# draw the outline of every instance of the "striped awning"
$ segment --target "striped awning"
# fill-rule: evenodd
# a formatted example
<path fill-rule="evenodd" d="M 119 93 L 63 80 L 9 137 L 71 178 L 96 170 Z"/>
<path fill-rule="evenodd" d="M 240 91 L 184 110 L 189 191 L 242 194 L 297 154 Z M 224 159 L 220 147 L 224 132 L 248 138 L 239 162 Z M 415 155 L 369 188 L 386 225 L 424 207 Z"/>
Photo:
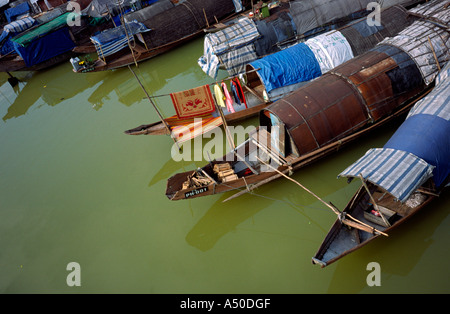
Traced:
<path fill-rule="evenodd" d="M 411 194 L 431 177 L 434 167 L 415 155 L 399 150 L 384 148 L 378 148 L 370 150 L 361 158 L 341 173 L 338 177 L 358 177 L 362 175 L 364 179 L 384 189 L 402 202 L 405 202 Z"/>
<path fill-rule="evenodd" d="M 31 17 L 25 17 L 25 18 L 12 22 L 4 26 L 3 30 L 6 31 L 13 33 L 20 33 L 28 29 L 34 25 L 35 21 L 35 19 Z"/>
<path fill-rule="evenodd" d="M 198 63 L 204 72 L 211 77 L 216 78 L 219 68 L 220 63 L 218 55 L 225 55 L 220 58 L 225 59 L 221 61 L 225 63 L 227 70 L 231 66 L 226 64 L 233 59 L 237 59 L 241 61 L 238 67 L 244 67 L 243 65 L 256 59 L 256 53 L 253 47 L 248 46 L 256 39 L 261 36 L 260 35 L 254 22 L 245 16 L 239 19 L 232 25 L 218 32 L 209 34 L 205 37 L 204 46 L 204 54 L 199 58 Z"/>
<path fill-rule="evenodd" d="M 436 116 L 448 121 L 450 121 L 450 106 L 448 105 L 450 102 L 450 62 L 448 62 L 445 67 L 441 71 L 436 79 L 436 85 L 432 92 L 425 98 L 416 103 L 408 115 L 408 119 L 414 115 L 425 114 Z"/>
<path fill-rule="evenodd" d="M 132 21 L 119 26 L 114 28 L 108 29 L 96 35 L 91 37 L 91 40 L 94 44 L 96 48 L 98 55 L 102 57 L 105 57 L 113 54 L 128 46 L 130 40 L 134 40 L 134 35 L 141 33 L 151 31 L 145 25 L 141 23 L 136 21 Z"/>

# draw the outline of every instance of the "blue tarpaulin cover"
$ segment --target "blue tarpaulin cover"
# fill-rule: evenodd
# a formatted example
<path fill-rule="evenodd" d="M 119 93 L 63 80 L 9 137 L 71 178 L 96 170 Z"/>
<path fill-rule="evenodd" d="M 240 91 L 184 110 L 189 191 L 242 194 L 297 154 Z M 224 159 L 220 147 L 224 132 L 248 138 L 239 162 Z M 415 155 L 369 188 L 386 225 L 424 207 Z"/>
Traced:
<path fill-rule="evenodd" d="M 306 44 L 302 43 L 276 53 L 250 63 L 254 69 L 259 69 L 257 72 L 261 80 L 265 86 L 267 93 L 277 88 L 306 81 L 309 81 L 322 75 L 320 66 L 314 54 Z"/>
<path fill-rule="evenodd" d="M 132 40 L 134 35 L 140 33 L 150 31 L 143 23 L 135 21 L 125 23 L 126 27 L 126 31 L 123 24 L 117 27 L 105 30 L 97 35 L 91 37 L 91 41 L 95 44 L 98 54 L 103 57 L 111 55 L 127 46 L 128 46 L 128 37 Z"/>
<path fill-rule="evenodd" d="M 35 24 L 35 20 L 31 17 L 25 17 L 25 18 L 12 22 L 4 26 L 2 34 L 0 36 L 0 55 L 5 55 L 9 53 L 14 51 L 14 45 L 11 38 L 33 26 Z"/>
<path fill-rule="evenodd" d="M 433 180 L 438 188 L 450 174 L 450 62 L 441 72 L 436 82 L 436 86 L 430 95 L 417 103 L 410 113 L 405 121 L 385 146 L 387 148 L 393 148 L 409 152 L 423 159 L 435 167 L 433 174 Z"/>
<path fill-rule="evenodd" d="M 402 202 L 406 201 L 410 195 L 428 179 L 432 178 L 437 188 L 443 185 L 450 174 L 450 63 L 448 63 L 436 80 L 436 86 L 430 94 L 415 105 L 404 122 L 383 148 L 371 149 L 361 158 L 341 173 L 338 177 L 357 177 L 361 174 L 367 180 L 383 188 Z"/>
<path fill-rule="evenodd" d="M 24 2 L 12 8 L 6 10 L 4 13 L 6 17 L 8 22 L 10 22 L 14 21 L 17 17 L 25 14 L 29 12 L 30 10 L 30 6 L 29 8 L 28 2 Z"/>
<path fill-rule="evenodd" d="M 61 54 L 67 52 L 71 50 L 75 47 L 75 43 L 73 42 L 69 33 L 68 27 L 64 27 L 35 40 L 29 43 L 25 48 L 15 42 L 14 44 L 16 52 L 23 58 L 25 62 L 28 67 L 35 65 L 48 60 Z"/>

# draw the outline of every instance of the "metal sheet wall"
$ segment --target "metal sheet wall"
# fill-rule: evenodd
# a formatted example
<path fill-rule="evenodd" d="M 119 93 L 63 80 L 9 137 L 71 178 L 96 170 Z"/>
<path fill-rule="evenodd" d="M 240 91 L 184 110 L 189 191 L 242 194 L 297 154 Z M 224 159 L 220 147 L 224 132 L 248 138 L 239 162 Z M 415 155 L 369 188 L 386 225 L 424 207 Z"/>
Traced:
<path fill-rule="evenodd" d="M 344 64 L 268 107 L 266 111 L 274 114 L 285 123 L 288 132 L 296 146 L 299 153 L 304 154 L 344 137 L 359 129 L 371 121 L 377 121 L 391 113 L 399 106 L 426 88 L 417 67 L 407 54 L 395 47 L 386 46 L 367 53 Z M 261 114 L 261 125 L 270 126 L 270 122 L 264 110 Z"/>
<path fill-rule="evenodd" d="M 345 79 L 335 75 L 330 74 L 326 74 L 319 79 L 301 88 L 292 94 L 271 105 L 267 110 L 277 116 L 285 125 L 288 133 L 296 145 L 299 154 L 305 154 L 347 134 L 356 128 L 360 127 L 368 122 L 368 116 L 363 101 L 352 85 L 348 83 Z M 262 111 L 261 118 L 261 125 L 270 126 L 270 122 Z"/>

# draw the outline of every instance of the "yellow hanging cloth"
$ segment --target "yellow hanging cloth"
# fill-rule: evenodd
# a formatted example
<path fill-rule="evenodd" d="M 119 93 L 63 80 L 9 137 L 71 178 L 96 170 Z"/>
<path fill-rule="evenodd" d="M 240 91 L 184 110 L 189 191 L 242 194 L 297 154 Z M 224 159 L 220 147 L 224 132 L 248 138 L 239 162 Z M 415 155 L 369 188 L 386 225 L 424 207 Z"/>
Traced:
<path fill-rule="evenodd" d="M 221 87 L 220 87 L 217 82 L 214 87 L 214 94 L 217 104 L 221 107 L 226 107 L 224 101 L 224 96 Z"/>

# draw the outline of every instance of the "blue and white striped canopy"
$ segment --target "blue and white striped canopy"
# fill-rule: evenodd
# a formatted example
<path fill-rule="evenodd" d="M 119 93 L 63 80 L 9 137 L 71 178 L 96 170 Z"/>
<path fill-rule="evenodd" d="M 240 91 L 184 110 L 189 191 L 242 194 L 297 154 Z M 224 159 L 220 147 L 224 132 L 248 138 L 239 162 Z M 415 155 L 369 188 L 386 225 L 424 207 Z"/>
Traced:
<path fill-rule="evenodd" d="M 377 148 L 370 150 L 361 158 L 341 173 L 338 177 L 358 177 L 362 175 L 364 179 L 382 188 L 391 194 L 399 200 L 405 202 L 412 193 L 432 176 L 433 166 L 429 164 L 420 158 L 410 153 L 398 150 L 387 148 Z"/>
<path fill-rule="evenodd" d="M 130 37 L 132 41 L 135 34 L 151 31 L 145 25 L 135 20 L 126 23 L 117 27 L 105 30 L 97 35 L 91 37 L 91 40 L 94 44 L 99 55 L 105 57 L 113 54 L 119 51 L 128 45 L 128 38 Z"/>
<path fill-rule="evenodd" d="M 36 20 L 31 17 L 25 17 L 25 18 L 18 20 L 12 22 L 6 25 L 5 25 L 3 30 L 8 32 L 15 33 L 20 33 L 26 30 L 34 25 L 35 21 Z"/>

